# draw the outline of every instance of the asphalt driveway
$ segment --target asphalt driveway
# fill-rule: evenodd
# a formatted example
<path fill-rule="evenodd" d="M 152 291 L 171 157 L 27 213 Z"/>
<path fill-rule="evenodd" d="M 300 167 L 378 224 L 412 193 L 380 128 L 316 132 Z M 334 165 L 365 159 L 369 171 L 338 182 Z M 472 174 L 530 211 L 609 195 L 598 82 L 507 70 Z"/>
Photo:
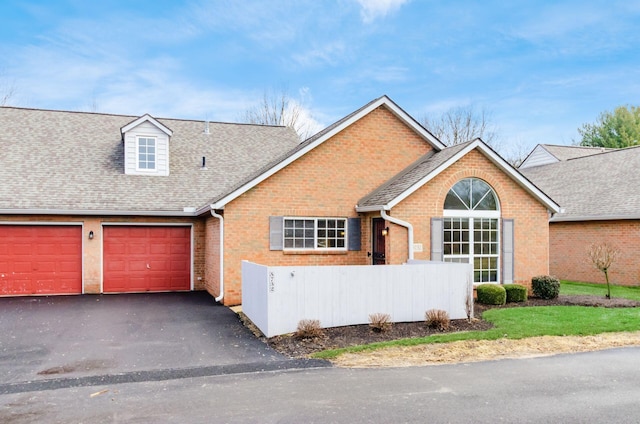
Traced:
<path fill-rule="evenodd" d="M 209 294 L 202 292 L 170 293 L 0 298 L 0 393 L 30 390 L 26 386 L 38 383 L 58 381 L 52 388 L 103 383 L 171 379 L 176 378 L 324 365 L 313 361 L 295 361 L 287 359 L 256 338 L 241 324 L 233 311 L 215 303 Z M 40 384 L 36 389 L 41 390 L 45 385 Z"/>

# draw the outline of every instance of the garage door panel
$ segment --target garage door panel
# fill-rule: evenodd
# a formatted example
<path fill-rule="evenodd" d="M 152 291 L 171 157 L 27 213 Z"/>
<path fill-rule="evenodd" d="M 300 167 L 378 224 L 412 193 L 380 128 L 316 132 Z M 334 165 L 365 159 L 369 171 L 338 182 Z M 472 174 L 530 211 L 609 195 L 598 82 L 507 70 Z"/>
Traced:
<path fill-rule="evenodd" d="M 150 245 L 149 248 L 149 252 L 153 254 L 164 255 L 170 254 L 171 252 L 171 247 L 168 245 L 164 244 L 160 244 L 156 239 L 155 243 Z"/>
<path fill-rule="evenodd" d="M 109 226 L 104 228 L 104 263 L 103 286 L 104 292 L 128 292 L 190 290 L 191 285 L 191 227 L 131 226 Z M 119 265 L 113 267 L 114 262 Z"/>
<path fill-rule="evenodd" d="M 69 294 L 82 292 L 82 227 L 65 225 L 0 225 L 0 294 L 6 295 L 53 294 Z"/>
<path fill-rule="evenodd" d="M 31 243 L 26 243 L 14 242 L 13 244 L 10 238 L 8 241 L 10 248 L 8 252 L 15 256 L 30 256 L 34 247 Z"/>

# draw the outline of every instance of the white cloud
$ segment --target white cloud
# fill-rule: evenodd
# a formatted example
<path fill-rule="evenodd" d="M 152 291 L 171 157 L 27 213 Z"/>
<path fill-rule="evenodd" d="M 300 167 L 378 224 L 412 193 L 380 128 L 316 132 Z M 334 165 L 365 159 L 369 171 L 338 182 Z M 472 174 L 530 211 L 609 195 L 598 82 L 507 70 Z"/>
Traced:
<path fill-rule="evenodd" d="M 292 59 L 299 65 L 305 67 L 309 67 L 328 64 L 331 65 L 335 65 L 344 55 L 346 48 L 343 42 L 337 41 L 325 45 L 321 47 L 312 49 L 300 54 L 293 54 Z"/>
<path fill-rule="evenodd" d="M 408 1 L 406 0 L 357 0 L 361 7 L 361 16 L 364 23 L 370 23 L 374 21 L 378 18 L 382 18 L 398 9 Z"/>

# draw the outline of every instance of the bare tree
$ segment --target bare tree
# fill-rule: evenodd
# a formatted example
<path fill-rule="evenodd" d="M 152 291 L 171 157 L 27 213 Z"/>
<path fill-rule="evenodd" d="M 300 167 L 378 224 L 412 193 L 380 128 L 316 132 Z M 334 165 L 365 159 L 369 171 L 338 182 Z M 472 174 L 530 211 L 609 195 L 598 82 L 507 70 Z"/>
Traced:
<path fill-rule="evenodd" d="M 8 83 L 4 82 L 5 78 L 4 77 L 4 72 L 0 72 L 0 106 L 7 106 L 16 93 L 15 85 L 12 83 Z"/>
<path fill-rule="evenodd" d="M 606 298 L 609 299 L 611 298 L 610 284 L 608 275 L 608 271 L 611 265 L 616 261 L 620 254 L 620 251 L 615 247 L 605 242 L 604 243 L 594 244 L 591 245 L 588 251 L 589 258 L 595 267 L 599 270 L 604 273 L 607 286 L 607 293 Z"/>
<path fill-rule="evenodd" d="M 310 127 L 308 117 L 301 101 L 296 101 L 289 96 L 286 90 L 276 93 L 265 90 L 261 102 L 257 105 L 246 110 L 240 118 L 241 122 L 264 125 L 277 125 L 289 127 L 294 129 L 302 141 L 311 135 L 313 129 Z"/>
<path fill-rule="evenodd" d="M 518 168 L 527 157 L 532 149 L 521 142 L 514 142 L 504 148 L 501 154 L 504 159 L 511 164 L 514 168 Z"/>
<path fill-rule="evenodd" d="M 444 112 L 439 116 L 425 116 L 422 121 L 422 124 L 446 145 L 450 146 L 472 140 L 476 138 L 480 138 L 486 143 L 496 149 L 498 138 L 495 126 L 492 124 L 490 113 L 484 108 L 477 110 L 473 105 L 453 107 Z"/>

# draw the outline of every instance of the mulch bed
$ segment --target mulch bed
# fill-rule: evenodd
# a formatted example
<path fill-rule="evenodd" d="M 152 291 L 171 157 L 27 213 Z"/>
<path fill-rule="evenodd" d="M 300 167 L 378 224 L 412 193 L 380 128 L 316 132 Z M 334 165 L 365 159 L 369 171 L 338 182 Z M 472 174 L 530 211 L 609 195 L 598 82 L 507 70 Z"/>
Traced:
<path fill-rule="evenodd" d="M 492 328 L 492 324 L 481 319 L 473 319 L 469 321 L 465 319 L 452 320 L 449 329 L 444 332 L 426 326 L 424 322 L 395 323 L 385 332 L 376 332 L 368 325 L 356 325 L 323 329 L 323 335 L 319 337 L 303 339 L 298 338 L 293 335 L 285 335 L 277 336 L 267 339 L 263 337 L 264 341 L 277 351 L 289 357 L 301 358 L 323 350 L 332 349 L 407 338 L 419 337 L 450 332 L 485 330 Z M 489 306 L 476 303 L 474 307 L 475 316 L 480 318 L 485 310 L 493 308 L 502 308 L 532 306 L 573 305 L 607 307 L 640 307 L 640 302 L 617 298 L 609 299 L 597 296 L 561 296 L 555 299 L 549 300 L 530 298 L 525 302 L 508 304 L 500 306 Z M 259 336 L 259 331 L 244 317 L 243 322 Z"/>

